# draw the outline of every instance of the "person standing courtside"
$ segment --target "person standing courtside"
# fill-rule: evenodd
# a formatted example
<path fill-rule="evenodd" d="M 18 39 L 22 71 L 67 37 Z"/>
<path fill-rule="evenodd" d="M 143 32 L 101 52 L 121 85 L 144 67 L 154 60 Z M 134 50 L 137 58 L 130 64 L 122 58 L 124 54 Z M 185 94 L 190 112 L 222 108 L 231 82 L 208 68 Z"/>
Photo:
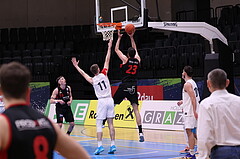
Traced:
<path fill-rule="evenodd" d="M 90 70 L 94 75 L 94 77 L 91 77 L 82 70 L 78 65 L 79 61 L 76 61 L 76 58 L 72 58 L 72 62 L 74 66 L 83 77 L 91 84 L 92 84 L 96 95 L 98 99 L 98 103 L 97 110 L 96 119 L 97 135 L 98 147 L 93 154 L 98 155 L 105 150 L 104 149 L 102 145 L 102 135 L 103 137 L 102 126 L 103 120 L 107 118 L 108 125 L 109 129 L 109 132 L 111 140 L 111 144 L 110 148 L 108 152 L 109 154 L 113 154 L 116 150 L 115 141 L 115 130 L 113 124 L 113 118 L 115 117 L 114 110 L 114 104 L 113 99 L 111 93 L 111 88 L 109 80 L 107 76 L 111 54 L 112 40 L 110 40 L 108 44 L 108 48 L 103 70 L 101 72 L 99 67 L 97 64 L 93 64 L 90 68 Z"/>
<path fill-rule="evenodd" d="M 198 159 L 209 159 L 209 154 L 211 159 L 240 159 L 240 116 L 240 97 L 229 93 L 226 88 L 229 84 L 229 80 L 227 79 L 227 75 L 225 71 L 221 69 L 214 69 L 208 74 L 207 85 L 208 88 L 211 93 L 211 95 L 203 100 L 200 104 L 199 112 L 198 125 L 198 130 L 197 134 L 198 138 L 198 150 L 199 152 Z"/>
<path fill-rule="evenodd" d="M 136 45 L 133 37 L 135 30 L 134 30 L 131 35 L 130 33 L 129 36 L 131 40 L 132 47 L 129 47 L 128 50 L 127 56 L 124 55 L 119 49 L 120 42 L 122 37 L 122 34 L 120 34 L 120 30 L 118 30 L 118 39 L 116 43 L 115 50 L 115 51 L 119 57 L 122 61 L 121 67 L 122 73 L 123 79 L 122 77 L 122 82 L 115 93 L 113 98 L 114 100 L 114 104 L 120 104 L 125 97 L 130 101 L 133 108 L 134 113 L 136 117 L 136 121 L 138 126 L 139 132 L 139 140 L 140 142 L 144 142 L 144 138 L 142 128 L 141 116 L 138 109 L 138 105 L 137 84 L 137 77 L 139 66 L 141 59 L 138 53 Z"/>
<path fill-rule="evenodd" d="M 66 158 L 69 159 L 90 159 L 86 151 L 77 143 L 73 139 L 62 133 L 58 126 L 54 125 L 49 119 L 42 114 L 35 110 L 30 107 L 27 99 L 30 91 L 28 87 L 31 77 L 30 71 L 23 65 L 19 63 L 15 62 L 10 62 L 12 63 L 2 65 L 0 69 L 0 90 L 3 95 L 3 99 L 5 104 L 5 110 L 0 116 L 0 159 L 53 159 L 53 151 L 54 149 Z"/>
<path fill-rule="evenodd" d="M 194 149 L 195 143 L 195 139 L 193 130 L 197 127 L 197 117 L 198 119 L 197 109 L 199 105 L 200 99 L 199 95 L 198 88 L 195 82 L 192 78 L 193 74 L 193 70 L 191 66 L 186 66 L 183 68 L 182 77 L 185 81 L 185 83 L 183 87 L 182 96 L 182 100 L 176 104 L 179 106 L 183 104 L 183 113 L 184 127 L 186 131 L 188 139 L 189 149 L 189 153 L 183 158 L 188 159 L 195 159 L 195 153 Z"/>
<path fill-rule="evenodd" d="M 56 80 L 57 84 L 58 82 L 58 87 L 54 89 L 50 101 L 51 104 L 56 104 L 56 109 L 57 122 L 61 129 L 63 121 L 63 117 L 64 117 L 66 122 L 69 122 L 69 127 L 67 133 L 69 135 L 70 135 L 74 127 L 74 119 L 73 114 L 71 109 L 72 95 L 71 91 L 71 87 L 66 84 L 66 80 L 63 76 L 59 76 Z"/>

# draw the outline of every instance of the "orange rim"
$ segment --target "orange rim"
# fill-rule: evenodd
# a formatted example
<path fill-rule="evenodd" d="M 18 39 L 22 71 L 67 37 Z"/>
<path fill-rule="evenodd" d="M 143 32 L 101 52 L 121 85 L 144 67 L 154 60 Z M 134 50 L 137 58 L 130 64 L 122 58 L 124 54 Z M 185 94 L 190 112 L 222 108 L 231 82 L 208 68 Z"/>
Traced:
<path fill-rule="evenodd" d="M 96 24 L 102 27 L 108 27 L 115 26 L 115 29 L 118 30 L 122 29 L 122 23 L 113 23 L 110 22 L 106 23 L 102 23 Z"/>

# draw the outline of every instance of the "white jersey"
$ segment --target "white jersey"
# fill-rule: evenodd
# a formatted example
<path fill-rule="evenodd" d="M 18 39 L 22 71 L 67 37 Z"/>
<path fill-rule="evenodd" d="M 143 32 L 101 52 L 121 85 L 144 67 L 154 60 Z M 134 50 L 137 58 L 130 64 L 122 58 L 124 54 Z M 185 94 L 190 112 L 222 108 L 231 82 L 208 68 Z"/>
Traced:
<path fill-rule="evenodd" d="M 193 108 L 192 104 L 191 99 L 187 92 L 183 89 L 182 95 L 183 99 L 183 111 L 185 116 L 191 116 L 195 115 L 193 113 Z M 198 108 L 200 100 L 199 93 L 197 85 L 194 80 L 190 79 L 191 80 L 187 80 L 186 83 L 190 83 L 191 84 L 194 91 L 194 93 L 196 98 L 196 102 L 197 108 L 196 108 L 198 111 Z"/>
<path fill-rule="evenodd" d="M 102 73 L 100 73 L 96 76 L 95 76 L 92 78 L 93 82 L 93 87 L 96 95 L 98 99 L 103 98 L 112 97 L 111 92 L 111 88 L 109 80 L 107 76 Z"/>

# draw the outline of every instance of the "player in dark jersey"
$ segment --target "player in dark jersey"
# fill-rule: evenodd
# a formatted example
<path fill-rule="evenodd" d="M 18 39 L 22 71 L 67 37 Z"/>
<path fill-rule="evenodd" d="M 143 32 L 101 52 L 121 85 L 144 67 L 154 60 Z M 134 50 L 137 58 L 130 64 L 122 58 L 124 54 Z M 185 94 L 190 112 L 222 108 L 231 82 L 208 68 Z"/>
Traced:
<path fill-rule="evenodd" d="M 114 95 L 113 100 L 114 98 L 114 104 L 120 104 L 125 97 L 130 101 L 134 112 L 136 117 L 136 121 L 138 126 L 139 132 L 139 140 L 140 142 L 144 142 L 144 138 L 142 130 L 142 126 L 141 117 L 138 108 L 137 84 L 137 77 L 139 66 L 141 59 L 138 53 L 136 45 L 133 37 L 134 33 L 134 31 L 131 35 L 130 33 L 129 36 L 131 40 L 132 47 L 128 48 L 128 52 L 126 57 L 119 49 L 120 42 L 122 37 L 122 34 L 120 34 L 120 30 L 118 30 L 118 39 L 115 46 L 115 51 L 119 57 L 122 61 L 121 67 L 122 73 L 122 82 L 118 88 L 118 89 Z"/>
<path fill-rule="evenodd" d="M 3 95 L 3 99 L 5 104 L 5 110 L 0 116 L 0 159 L 53 159 L 53 151 L 54 149 L 64 156 L 69 159 L 80 159 L 78 158 L 86 159 L 90 158 L 85 150 L 77 143 L 72 139 L 63 133 L 61 131 L 58 126 L 54 125 L 49 119 L 42 114 L 35 110 L 30 107 L 27 99 L 30 92 L 30 90 L 28 87 L 31 77 L 30 71 L 23 65 L 19 63 L 15 62 L 10 62 L 12 63 L 2 65 L 0 69 L 0 90 Z"/>
<path fill-rule="evenodd" d="M 71 109 L 72 95 L 71 91 L 71 87 L 66 84 L 66 81 L 64 77 L 63 76 L 59 76 L 56 80 L 57 84 L 58 82 L 58 87 L 54 89 L 53 93 L 52 94 L 50 102 L 51 104 L 55 103 L 56 105 L 56 110 L 57 122 L 61 129 L 63 121 L 63 116 L 65 119 L 67 123 L 68 121 L 70 125 L 69 126 L 67 133 L 69 136 L 72 131 L 74 127 L 74 121 L 73 114 Z"/>

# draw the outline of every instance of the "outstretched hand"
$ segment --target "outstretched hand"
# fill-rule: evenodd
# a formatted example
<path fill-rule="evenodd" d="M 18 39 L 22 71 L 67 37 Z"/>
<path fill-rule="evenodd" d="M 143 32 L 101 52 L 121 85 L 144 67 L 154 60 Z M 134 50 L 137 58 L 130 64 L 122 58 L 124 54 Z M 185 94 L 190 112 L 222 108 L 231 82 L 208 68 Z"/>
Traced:
<path fill-rule="evenodd" d="M 72 61 L 71 59 L 73 65 L 76 67 L 76 65 L 77 67 L 79 63 L 79 59 L 77 62 L 76 57 L 72 57 Z"/>
<path fill-rule="evenodd" d="M 118 30 L 118 38 L 120 38 L 124 35 L 120 33 L 120 30 Z"/>

